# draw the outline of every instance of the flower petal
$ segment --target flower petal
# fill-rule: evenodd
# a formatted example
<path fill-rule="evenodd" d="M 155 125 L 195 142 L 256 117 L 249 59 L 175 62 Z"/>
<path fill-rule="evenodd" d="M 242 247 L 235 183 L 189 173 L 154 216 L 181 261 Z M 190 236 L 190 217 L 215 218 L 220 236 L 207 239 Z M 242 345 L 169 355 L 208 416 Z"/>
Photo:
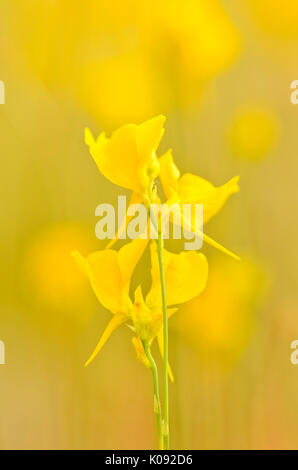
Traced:
<path fill-rule="evenodd" d="M 136 144 L 136 125 L 129 124 L 120 128 L 113 133 L 110 139 L 106 138 L 103 132 L 96 141 L 92 142 L 88 133 L 85 138 L 86 142 L 90 144 L 90 152 L 96 163 L 100 172 L 110 181 L 117 185 L 140 192 L 141 188 L 137 176 L 136 171 L 139 165 L 139 157 Z"/>
<path fill-rule="evenodd" d="M 142 195 L 146 194 L 149 187 L 153 179 L 158 175 L 159 167 L 155 152 L 162 136 L 163 132 L 164 116 L 158 116 L 139 125 L 129 124 L 121 127 L 113 133 L 110 139 L 107 139 L 104 133 L 100 134 L 96 142 L 89 130 L 85 130 L 85 142 L 90 148 L 90 152 L 102 174 L 113 183 L 136 192 Z"/>
<path fill-rule="evenodd" d="M 159 145 L 161 139 L 164 133 L 165 116 L 161 115 L 158 116 L 146 121 L 138 126 L 137 127 L 137 145 L 139 153 L 143 156 L 145 163 L 149 164 L 152 156 L 152 151 L 156 151 Z"/>
<path fill-rule="evenodd" d="M 124 315 L 116 314 L 118 315 L 113 316 L 103 333 L 98 343 L 93 352 L 85 364 L 85 367 L 90 364 L 100 351 L 110 336 L 120 325 L 126 321 L 126 316 Z"/>
<path fill-rule="evenodd" d="M 206 257 L 203 254 L 190 251 L 185 253 L 175 254 L 163 249 L 164 266 L 166 290 L 167 305 L 181 304 L 199 295 L 205 287 L 207 281 L 208 271 L 208 265 Z M 159 278 L 159 272 L 157 251 L 156 244 L 151 244 L 152 276 L 152 287 L 146 298 L 146 302 L 150 307 L 162 305 L 161 292 Z"/>
<path fill-rule="evenodd" d="M 227 255 L 233 258 L 238 261 L 240 260 L 240 257 L 224 247 L 215 241 L 200 230 L 198 228 L 193 221 L 189 220 L 185 215 L 181 214 L 181 210 L 180 206 L 176 204 L 177 205 L 171 205 L 172 209 L 169 214 L 170 220 L 172 223 L 176 223 L 175 217 L 177 216 L 177 220 L 181 220 L 183 224 L 184 229 L 188 230 L 189 232 L 193 232 L 197 237 L 202 239 L 203 241 L 217 249 Z"/>
<path fill-rule="evenodd" d="M 171 254 L 171 259 L 165 274 L 165 278 L 167 293 L 167 301 L 168 305 L 178 304 L 183 303 L 199 295 L 205 287 L 206 285 L 208 274 L 208 265 L 206 257 L 203 254 L 194 252 L 189 252 L 185 253 L 180 253 L 179 255 Z"/>
<path fill-rule="evenodd" d="M 77 252 L 73 253 L 78 265 L 81 270 L 89 279 L 93 289 L 100 303 L 106 308 L 115 314 L 120 312 L 127 313 L 132 305 L 129 295 L 129 289 L 131 277 L 136 266 L 146 247 L 147 240 L 140 239 L 136 239 L 124 246 L 118 251 L 106 249 L 90 254 L 86 259 Z"/>
<path fill-rule="evenodd" d="M 132 342 L 135 349 L 136 354 L 138 359 L 148 368 L 151 368 L 150 363 L 145 353 L 142 342 L 139 336 L 132 338 Z"/>
<path fill-rule="evenodd" d="M 123 233 L 124 233 L 127 228 L 127 226 L 132 218 L 134 217 L 132 216 L 128 216 L 126 215 L 117 231 L 115 238 L 113 239 L 107 244 L 106 249 L 108 249 L 112 247 Z M 127 210 L 131 205 L 136 204 L 141 204 L 143 200 L 142 196 L 135 192 L 133 192 L 131 196 Z"/>
<path fill-rule="evenodd" d="M 139 238 L 128 243 L 121 248 L 118 253 L 118 260 L 121 273 L 121 277 L 122 289 L 129 289 L 129 284 L 133 273 L 135 269 L 138 262 L 143 254 L 148 242 L 148 239 L 141 239 Z"/>
<path fill-rule="evenodd" d="M 240 177 L 236 176 L 220 187 L 216 187 L 206 180 L 198 176 L 189 173 L 185 174 L 180 177 L 180 172 L 174 162 L 171 149 L 159 159 L 160 169 L 159 176 L 166 196 L 169 204 L 177 202 L 181 204 L 203 204 L 203 217 L 204 223 L 208 222 L 223 206 L 229 197 L 233 194 L 239 191 L 238 181 Z"/>
<path fill-rule="evenodd" d="M 174 162 L 172 154 L 172 150 L 170 150 L 165 154 L 159 158 L 159 162 L 160 168 L 159 177 L 161 181 L 166 198 L 170 200 L 178 194 L 178 181 L 180 176 L 180 172 Z"/>
<path fill-rule="evenodd" d="M 112 250 L 103 250 L 93 253 L 86 258 L 85 258 L 77 252 L 73 253 L 79 267 L 84 274 L 88 277 L 94 291 L 100 303 L 107 309 L 113 313 L 117 313 L 123 310 L 121 294 L 121 271 L 119 265 L 117 252 Z"/>
<path fill-rule="evenodd" d="M 234 177 L 225 184 L 219 187 L 216 187 L 206 180 L 198 176 L 191 174 L 185 174 L 178 180 L 178 196 L 181 204 L 203 204 L 203 219 L 205 223 L 216 214 L 217 214 L 231 195 L 239 191 L 238 180 L 239 182 L 239 177 Z"/>
<path fill-rule="evenodd" d="M 217 242 L 212 239 L 204 233 L 197 228 L 194 223 L 193 223 L 184 216 L 183 219 L 183 223 L 185 228 L 188 229 L 194 233 L 197 237 L 201 238 L 205 242 L 222 252 L 238 261 L 240 260 L 240 257 L 224 247 Z"/>

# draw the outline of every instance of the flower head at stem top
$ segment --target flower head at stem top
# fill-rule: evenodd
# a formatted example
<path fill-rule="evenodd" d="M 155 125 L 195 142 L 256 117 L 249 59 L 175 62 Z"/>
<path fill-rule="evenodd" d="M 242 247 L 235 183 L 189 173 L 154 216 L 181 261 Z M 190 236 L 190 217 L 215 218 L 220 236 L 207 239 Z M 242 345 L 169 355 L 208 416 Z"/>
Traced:
<path fill-rule="evenodd" d="M 150 345 L 156 336 L 162 353 L 162 328 L 163 324 L 161 292 L 157 251 L 155 242 L 151 244 L 151 269 L 152 285 L 145 299 L 140 285 L 136 288 L 133 302 L 130 297 L 129 292 L 130 282 L 135 268 L 146 247 L 146 240 L 137 239 L 122 247 L 119 251 L 111 250 L 102 250 L 92 254 L 85 258 L 77 252 L 73 253 L 79 267 L 88 278 L 95 293 L 100 303 L 114 315 L 86 364 L 90 363 L 99 352 L 113 331 L 122 324 L 126 323 L 136 335 L 133 342 L 138 357 L 148 366 L 148 362 L 142 346 L 143 342 Z M 208 265 L 206 258 L 203 254 L 189 251 L 184 253 L 175 254 L 163 249 L 163 253 L 165 276 L 165 281 L 167 293 L 168 318 L 178 309 L 176 307 L 198 296 L 205 287 L 207 281 Z"/>
<path fill-rule="evenodd" d="M 158 177 L 159 171 L 159 165 L 156 153 L 157 148 L 164 132 L 163 126 L 165 121 L 165 117 L 161 115 L 144 122 L 139 125 L 131 124 L 125 125 L 116 130 L 108 140 L 105 133 L 101 133 L 96 141 L 88 128 L 85 132 L 85 141 L 90 148 L 90 152 L 96 163 L 100 172 L 109 180 L 118 185 L 131 190 L 135 193 L 143 200 L 149 204 L 152 199 L 153 181 Z"/>

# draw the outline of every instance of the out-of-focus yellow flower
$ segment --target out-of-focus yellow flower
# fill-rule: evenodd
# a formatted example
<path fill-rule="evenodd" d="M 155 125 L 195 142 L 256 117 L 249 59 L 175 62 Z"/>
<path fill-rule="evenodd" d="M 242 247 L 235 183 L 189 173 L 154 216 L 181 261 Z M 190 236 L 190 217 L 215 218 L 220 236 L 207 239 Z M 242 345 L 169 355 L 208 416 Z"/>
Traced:
<path fill-rule="evenodd" d="M 196 79 L 205 80 L 210 78 L 229 65 L 235 57 L 239 49 L 239 36 L 234 26 L 230 20 L 221 4 L 218 0 L 185 0 L 182 5 L 181 0 L 170 0 L 166 1 L 158 1 L 152 2 L 155 6 L 158 18 L 160 22 L 160 29 L 165 38 L 170 42 L 172 50 L 175 54 L 175 60 L 178 65 L 177 71 L 181 78 L 194 80 Z"/>
<path fill-rule="evenodd" d="M 236 157 L 243 157 L 252 160 L 258 160 L 266 156 L 274 147 L 277 141 L 279 133 L 279 129 L 278 120 L 272 112 L 259 108 L 260 109 L 255 108 L 253 109 L 246 109 L 241 112 L 235 117 L 230 129 L 228 137 L 230 146 Z"/>
<path fill-rule="evenodd" d="M 207 287 L 200 297 L 195 298 L 182 307 L 180 314 L 175 323 L 181 333 L 194 347 L 202 361 L 207 361 L 208 368 L 212 363 L 224 369 L 228 369 L 238 360 L 247 346 L 256 322 L 256 310 L 265 289 L 266 281 L 263 271 L 254 263 L 246 260 L 235 264 L 226 258 L 215 262 L 213 268 L 209 273 Z"/>
<path fill-rule="evenodd" d="M 107 58 L 103 61 L 88 61 L 81 69 L 82 76 L 79 84 L 76 88 L 75 94 L 82 107 L 87 109 L 95 118 L 109 126 L 119 125 L 125 122 L 132 122 L 146 119 L 147 116 L 156 115 L 162 109 L 168 109 L 169 92 L 164 79 L 152 65 L 144 53 L 138 49 Z"/>
<path fill-rule="evenodd" d="M 235 60 L 240 48 L 239 34 L 218 0 L 186 0 L 183 4 L 178 0 L 146 0 L 142 2 L 130 2 L 123 15 L 123 7 L 106 10 L 107 17 L 123 18 L 122 28 L 118 23 L 118 31 L 106 28 L 106 38 L 102 38 L 97 47 L 93 46 L 94 53 L 80 65 L 82 80 L 76 85 L 76 92 L 82 102 L 92 113 L 97 118 L 111 125 L 117 124 L 125 119 L 143 119 L 147 115 L 154 114 L 160 109 L 167 111 L 177 106 L 188 107 L 196 103 L 201 94 L 204 83 L 226 68 Z M 108 44 L 108 54 L 103 52 L 102 44 Z M 121 41 L 118 40 L 121 32 Z"/>
<path fill-rule="evenodd" d="M 90 152 L 102 174 L 109 180 L 118 185 L 131 190 L 140 195 L 144 200 L 150 202 L 152 195 L 152 189 L 153 181 L 157 178 L 159 171 L 159 164 L 156 155 L 156 151 L 164 131 L 163 124 L 164 126 L 165 116 L 158 116 L 139 125 L 131 124 L 122 127 L 115 131 L 110 139 L 106 138 L 105 133 L 100 134 L 96 141 L 94 139 L 90 131 L 87 128 L 85 139 L 90 148 Z"/>
<path fill-rule="evenodd" d="M 111 45 L 112 52 L 106 58 L 99 43 L 93 55 L 81 64 L 82 80 L 76 85 L 76 93 L 80 100 L 92 113 L 95 117 L 111 125 L 122 122 L 126 119 L 143 119 L 147 115 L 154 114 L 160 109 L 167 111 L 178 106 L 187 107 L 196 104 L 202 92 L 203 84 L 231 64 L 238 54 L 240 41 L 238 33 L 218 0 L 186 0 L 183 4 L 178 0 L 144 0 L 139 7 L 138 2 L 127 7 L 127 16 L 122 13 L 123 21 L 128 23 L 125 30 L 123 26 L 117 31 L 106 31 L 108 39 L 100 41 Z M 128 47 L 123 47 L 118 39 L 119 31 L 125 33 L 122 39 Z M 128 35 L 133 36 L 135 40 L 130 42 L 124 39 Z M 115 8 L 107 14 L 115 16 Z M 121 76 L 119 80 L 114 79 Z"/>
<path fill-rule="evenodd" d="M 161 111 L 166 112 L 176 107 L 196 104 L 205 82 L 230 65 L 237 55 L 239 48 L 239 35 L 219 0 L 186 0 L 182 3 L 178 0 L 132 0 L 126 1 L 90 0 L 82 7 L 69 0 L 55 0 L 47 2 L 11 0 L 13 16 L 12 24 L 15 41 L 22 52 L 22 59 L 51 91 L 63 92 L 68 97 L 75 100 L 105 127 L 119 126 L 126 120 L 142 120 Z"/>
<path fill-rule="evenodd" d="M 147 244 L 146 240 L 137 239 L 127 244 L 118 251 L 112 250 L 104 250 L 91 254 L 85 259 L 77 252 L 73 253 L 82 272 L 87 276 L 100 303 L 114 314 L 95 349 L 86 364 L 90 363 L 99 352 L 113 331 L 123 323 L 127 323 L 137 336 L 133 341 L 138 356 L 146 365 L 147 361 L 142 345 L 142 341 L 151 344 L 156 335 L 162 352 L 162 325 L 163 321 L 161 292 L 157 250 L 155 244 L 151 244 L 152 282 L 151 288 L 144 301 L 140 285 L 135 291 L 133 303 L 129 295 L 130 281 L 136 265 L 141 257 Z M 208 264 L 204 255 L 193 252 L 176 254 L 163 250 L 166 289 L 167 293 L 168 313 L 169 318 L 177 309 L 171 306 L 186 302 L 200 294 L 206 285 L 208 272 Z"/>
<path fill-rule="evenodd" d="M 50 227 L 39 234 L 32 242 L 26 251 L 24 263 L 24 274 L 29 285 L 29 289 L 33 291 L 37 300 L 63 312 L 73 311 L 75 306 L 86 304 L 86 300 L 88 296 L 88 284 L 83 276 L 75 267 L 74 261 L 70 253 L 76 248 L 84 252 L 88 252 L 93 247 L 93 243 L 86 228 L 73 224 L 63 224 Z"/>
<path fill-rule="evenodd" d="M 248 0 L 257 21 L 263 29 L 271 34 L 287 39 L 298 39 L 298 30 L 297 26 L 298 22 L 298 13 L 297 2 L 290 0 L 286 0 L 282 1 L 278 0 Z"/>

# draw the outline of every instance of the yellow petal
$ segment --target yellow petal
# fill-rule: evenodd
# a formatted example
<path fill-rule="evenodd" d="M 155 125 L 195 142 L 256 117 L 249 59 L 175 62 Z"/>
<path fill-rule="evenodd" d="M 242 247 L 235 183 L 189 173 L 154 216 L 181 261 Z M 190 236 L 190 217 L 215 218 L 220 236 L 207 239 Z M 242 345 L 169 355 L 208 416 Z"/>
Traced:
<path fill-rule="evenodd" d="M 170 150 L 159 159 L 160 170 L 159 175 L 163 188 L 166 198 L 170 200 L 178 194 L 178 181 L 180 176 L 180 172 L 174 162 L 172 154 L 172 150 Z"/>
<path fill-rule="evenodd" d="M 83 274 L 87 277 L 91 276 L 90 275 L 90 268 L 88 263 L 86 259 L 77 251 L 74 251 L 71 253 L 75 260 L 78 267 Z"/>
<path fill-rule="evenodd" d="M 160 170 L 159 175 L 163 188 L 169 204 L 180 202 L 180 204 L 203 204 L 203 219 L 204 224 L 220 210 L 231 195 L 239 191 L 239 177 L 235 177 L 220 187 L 216 187 L 206 180 L 196 175 L 190 174 L 185 174 L 180 177 L 180 172 L 174 162 L 171 149 L 159 159 Z"/>
<path fill-rule="evenodd" d="M 142 308 L 146 308 L 146 307 L 142 291 L 142 288 L 140 284 L 135 291 L 134 296 L 134 303 L 135 305 L 139 305 Z"/>
<path fill-rule="evenodd" d="M 163 344 L 164 346 L 163 337 L 163 328 L 161 328 L 158 333 L 157 335 L 157 339 L 159 348 L 161 355 L 162 359 L 164 355 L 164 349 Z M 172 382 L 174 382 L 174 378 L 172 370 L 170 365 L 168 362 L 168 374 L 171 381 Z"/>
<path fill-rule="evenodd" d="M 151 368 L 150 363 L 146 355 L 144 350 L 143 345 L 139 336 L 135 337 L 133 337 L 132 340 L 133 346 L 134 346 L 137 357 L 146 367 Z"/>
<path fill-rule="evenodd" d="M 134 304 L 133 306 L 132 315 L 131 315 L 135 330 L 138 335 L 143 341 L 150 342 L 156 335 L 162 324 L 162 316 L 160 307 L 156 312 L 148 306 L 144 300 L 141 287 L 139 285 L 135 292 Z"/>
<path fill-rule="evenodd" d="M 233 258 L 238 261 L 240 260 L 240 257 L 224 247 L 217 242 L 212 239 L 200 230 L 197 227 L 194 222 L 188 219 L 185 215 L 181 214 L 181 208 L 172 206 L 173 210 L 169 214 L 170 220 L 173 224 L 174 220 L 174 215 L 180 214 L 182 223 L 184 228 L 190 232 L 193 232 L 197 237 L 202 239 L 203 241 L 217 249 L 227 255 Z M 179 217 L 176 218 L 179 220 Z"/>
<path fill-rule="evenodd" d="M 190 221 L 184 216 L 183 221 L 184 226 L 187 230 L 188 229 L 194 233 L 197 237 L 201 238 L 205 242 L 222 252 L 238 261 L 240 260 L 240 257 L 224 247 L 212 239 L 196 227 L 195 224 Z"/>
<path fill-rule="evenodd" d="M 77 252 L 73 253 L 78 266 L 84 274 L 88 277 L 94 291 L 99 301 L 102 305 L 113 313 L 119 312 L 123 310 L 121 291 L 121 272 L 118 260 L 118 255 L 116 251 L 110 250 L 102 250 L 89 255 L 86 259 Z"/>
<path fill-rule="evenodd" d="M 121 275 L 122 288 L 126 288 L 129 289 L 130 280 L 138 262 L 143 254 L 148 242 L 148 239 L 141 239 L 139 238 L 128 243 L 121 248 L 118 253 L 118 258 Z"/>
<path fill-rule="evenodd" d="M 79 268 L 89 279 L 93 289 L 99 301 L 102 305 L 113 313 L 128 312 L 133 305 L 129 297 L 129 288 L 131 277 L 136 266 L 146 247 L 147 240 L 137 239 L 123 246 L 118 252 L 114 250 L 103 250 L 90 254 L 86 259 L 77 252 L 73 253 Z"/>
<path fill-rule="evenodd" d="M 186 253 L 175 254 L 171 254 L 171 259 L 168 265 L 165 275 L 167 302 L 168 305 L 181 304 L 197 296 L 202 292 L 206 285 L 208 274 L 208 265 L 206 257 L 202 253 L 190 252 L 184 252 Z"/>
<path fill-rule="evenodd" d="M 95 140 L 89 128 L 85 128 L 85 141 L 86 145 L 90 146 L 89 147 L 95 144 Z"/>
<path fill-rule="evenodd" d="M 233 258 L 238 261 L 240 261 L 240 257 L 224 247 L 206 235 L 201 233 L 202 236 L 204 241 L 215 248 L 227 255 Z M 196 235 L 200 236 L 200 232 L 197 230 L 195 230 Z"/>
<path fill-rule="evenodd" d="M 167 308 L 167 314 L 168 318 L 172 318 L 170 317 L 179 310 L 179 308 Z"/>
<path fill-rule="evenodd" d="M 126 319 L 127 318 L 123 315 L 114 315 L 108 324 L 101 337 L 96 347 L 91 355 L 85 364 L 85 367 L 90 364 L 100 351 L 110 336 Z"/>
<path fill-rule="evenodd" d="M 162 137 L 164 133 L 164 128 L 163 128 L 166 118 L 162 115 L 158 116 L 146 121 L 138 126 L 137 127 L 137 144 L 138 150 L 145 160 L 146 164 L 150 163 L 152 156 L 152 151 L 156 151 Z"/>
<path fill-rule="evenodd" d="M 199 295 L 205 287 L 208 275 L 208 265 L 206 257 L 203 254 L 190 251 L 178 254 L 171 253 L 164 249 L 163 252 L 166 293 L 167 305 L 181 304 Z M 157 251 L 156 244 L 151 244 L 152 276 L 152 287 L 146 298 L 146 303 L 151 306 L 157 306 L 162 304 Z"/>
<path fill-rule="evenodd" d="M 140 192 L 141 188 L 138 180 L 136 171 L 139 165 L 139 157 L 136 145 L 136 126 L 131 124 L 122 127 L 113 133 L 110 139 L 107 139 L 104 134 L 101 134 L 95 143 L 90 146 L 90 152 L 96 163 L 100 172 L 110 181 L 117 185 Z"/>
<path fill-rule="evenodd" d="M 120 236 L 124 233 L 126 229 L 128 224 L 133 217 L 134 216 L 127 216 L 126 214 L 126 218 L 124 218 L 116 234 L 115 239 L 113 239 L 107 244 L 106 248 L 108 249 L 112 247 L 116 242 Z M 143 197 L 137 193 L 133 192 L 127 209 L 127 211 L 129 207 L 134 204 L 138 204 L 142 203 L 143 199 Z"/>
<path fill-rule="evenodd" d="M 239 177 L 235 177 L 220 187 L 216 187 L 206 180 L 198 176 L 191 174 L 185 174 L 178 180 L 178 197 L 181 204 L 203 204 L 203 222 L 205 223 L 216 214 L 217 214 L 231 195 L 239 191 L 238 180 L 239 182 Z"/>
<path fill-rule="evenodd" d="M 159 116 L 139 125 L 129 124 L 121 127 L 113 133 L 110 139 L 106 139 L 105 134 L 101 134 L 95 143 L 89 130 L 86 132 L 85 141 L 90 148 L 90 152 L 102 174 L 113 183 L 141 194 L 146 194 L 153 180 L 157 175 L 159 167 L 155 152 L 161 138 L 163 132 L 164 116 Z"/>

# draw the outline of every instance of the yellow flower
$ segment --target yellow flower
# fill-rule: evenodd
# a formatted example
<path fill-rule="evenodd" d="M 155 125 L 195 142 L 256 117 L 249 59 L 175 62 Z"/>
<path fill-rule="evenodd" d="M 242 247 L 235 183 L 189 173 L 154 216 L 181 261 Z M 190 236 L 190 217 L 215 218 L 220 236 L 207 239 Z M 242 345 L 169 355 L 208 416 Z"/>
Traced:
<path fill-rule="evenodd" d="M 249 160 L 259 160 L 267 155 L 275 146 L 279 135 L 279 122 L 273 112 L 260 108 L 248 108 L 240 111 L 235 117 L 230 129 L 228 137 L 230 146 L 235 156 L 246 158 Z"/>
<path fill-rule="evenodd" d="M 100 303 L 114 315 L 104 332 L 94 351 L 85 365 L 89 364 L 100 351 L 111 334 L 115 329 L 130 318 L 133 306 L 129 293 L 130 281 L 134 270 L 145 249 L 147 242 L 146 240 L 137 239 L 121 248 L 118 252 L 114 250 L 103 250 L 90 254 L 86 259 L 79 252 L 74 252 L 73 254 L 81 271 L 87 276 L 96 295 Z"/>
<path fill-rule="evenodd" d="M 222 186 L 216 187 L 206 180 L 196 175 L 188 173 L 180 176 L 180 172 L 174 162 L 171 150 L 159 159 L 160 167 L 160 177 L 164 191 L 168 200 L 168 204 L 174 203 L 183 204 L 203 204 L 203 217 L 204 223 L 208 222 L 213 216 L 217 214 L 231 195 L 239 191 L 238 181 L 240 177 L 235 177 Z"/>
<path fill-rule="evenodd" d="M 60 92 L 74 100 L 97 121 L 107 126 L 117 126 L 126 119 L 133 121 L 157 113 L 161 108 L 164 112 L 177 109 L 177 105 L 197 108 L 205 82 L 224 70 L 235 60 L 239 51 L 239 34 L 220 0 L 141 0 L 117 0 L 111 1 L 105 0 L 85 2 L 82 10 L 80 3 L 67 0 L 38 1 L 34 0 L 11 0 L 5 4 L 15 19 L 7 28 L 16 45 L 14 52 L 19 52 L 27 68 L 54 93 Z"/>
<path fill-rule="evenodd" d="M 90 152 L 102 174 L 113 183 L 133 191 L 142 196 L 143 200 L 150 201 L 153 180 L 158 176 L 159 170 L 159 165 L 156 155 L 156 151 L 164 131 L 163 126 L 165 121 L 165 117 L 160 115 L 139 125 L 129 124 L 121 127 L 113 133 L 110 139 L 106 138 L 105 133 L 101 133 L 96 141 L 93 137 L 89 129 L 86 129 L 85 138 L 87 144 L 90 148 Z"/>
<path fill-rule="evenodd" d="M 206 285 L 208 274 L 208 264 L 205 256 L 191 251 L 185 253 L 175 254 L 163 249 L 163 256 L 165 279 L 165 288 L 167 295 L 167 314 L 169 319 L 178 309 L 173 307 L 185 303 L 199 295 L 204 289 Z M 132 316 L 133 320 L 133 328 L 137 336 L 134 341 L 134 345 L 138 356 L 142 362 L 146 364 L 147 360 L 142 345 L 142 341 L 146 341 L 150 344 L 156 336 L 161 355 L 163 358 L 163 328 L 162 303 L 159 266 L 156 244 L 152 242 L 151 247 L 151 270 L 152 284 L 149 292 L 144 300 L 140 285 L 136 290 Z M 170 365 L 168 365 L 169 376 L 172 381 L 174 380 Z"/>
<path fill-rule="evenodd" d="M 286 39 L 297 39 L 298 35 L 298 30 L 297 26 L 298 20 L 298 15 L 297 2 L 290 0 L 283 2 L 279 0 L 248 0 L 256 20 L 259 25 L 267 32 L 278 37 Z"/>
<path fill-rule="evenodd" d="M 189 251 L 184 253 L 175 254 L 163 249 L 163 258 L 165 277 L 165 282 L 167 297 L 167 306 L 170 307 L 168 314 L 171 315 L 175 310 L 173 306 L 184 303 L 200 294 L 206 285 L 208 270 L 208 266 L 206 258 L 203 254 Z M 151 266 L 152 286 L 144 301 L 140 285 L 136 290 L 133 314 L 134 325 L 136 333 L 144 340 L 149 342 L 155 337 L 162 327 L 162 303 L 159 267 L 156 244 L 152 242 L 151 247 Z"/>
<path fill-rule="evenodd" d="M 172 306 L 185 303 L 199 295 L 204 289 L 207 283 L 208 271 L 208 264 L 205 256 L 191 251 L 185 253 L 175 254 L 163 249 L 163 256 L 165 279 L 165 288 L 167 295 L 167 314 L 169 319 L 178 309 Z M 164 349 L 163 344 L 162 309 L 162 303 L 159 268 L 156 244 L 151 244 L 151 266 L 152 285 L 144 303 L 141 290 L 137 291 L 137 298 L 135 302 L 135 316 L 134 320 L 136 333 L 140 336 L 143 335 L 145 340 L 150 342 L 157 336 L 158 345 L 162 358 Z M 168 369 L 170 379 L 174 381 L 173 373 L 169 364 Z M 145 354 L 143 352 L 143 363 Z"/>
<path fill-rule="evenodd" d="M 94 243 L 87 229 L 83 226 L 69 223 L 50 226 L 42 231 L 31 241 L 25 254 L 23 273 L 28 284 L 28 290 L 32 299 L 34 298 L 45 307 L 48 306 L 57 311 L 73 315 L 74 307 L 83 306 L 87 311 L 88 295 L 88 284 L 82 274 L 76 270 L 74 261 L 70 253 L 76 248 L 85 252 L 92 250 Z"/>
<path fill-rule="evenodd" d="M 126 49 L 114 54 L 110 57 L 99 57 L 100 44 L 104 44 L 104 39 L 101 43 L 92 45 L 95 51 L 96 59 L 85 60 L 80 69 L 80 79 L 77 84 L 75 93 L 83 108 L 88 110 L 91 115 L 99 122 L 104 123 L 105 127 L 114 127 L 126 122 L 144 121 L 147 116 L 156 115 L 160 109 L 167 109 L 162 104 L 167 101 L 168 88 L 158 69 L 151 64 L 148 55 L 139 47 Z M 122 77 L 118 81 L 115 77 Z"/>
<path fill-rule="evenodd" d="M 239 34 L 221 4 L 218 0 L 185 0 L 182 5 L 181 0 L 168 0 L 170 1 L 157 2 L 159 14 L 160 27 L 173 49 L 176 53 L 175 58 L 176 68 L 186 84 L 198 83 L 198 79 L 202 81 L 209 79 L 230 65 L 236 57 L 239 51 L 240 43 Z M 182 92 L 186 94 L 190 91 L 186 89 Z"/>
<path fill-rule="evenodd" d="M 144 363 L 148 364 L 142 345 L 143 340 L 150 344 L 156 336 L 162 353 L 162 325 L 163 321 L 160 279 L 156 244 L 151 243 L 152 286 L 144 301 L 141 285 L 135 290 L 134 302 L 130 299 L 129 292 L 130 283 L 133 272 L 145 249 L 147 241 L 138 239 L 127 244 L 118 251 L 112 250 L 104 250 L 91 254 L 85 259 L 78 252 L 74 253 L 78 265 L 88 278 L 100 303 L 112 313 L 113 317 L 108 325 L 95 349 L 86 364 L 90 363 L 99 352 L 113 331 L 124 322 L 135 332 L 136 337 L 133 341 L 137 355 Z M 163 252 L 166 290 L 167 294 L 168 315 L 169 317 L 178 309 L 173 307 L 188 301 L 200 294 L 206 285 L 208 272 L 207 258 L 202 254 L 191 252 L 177 254 L 171 253 L 164 249 Z"/>
<path fill-rule="evenodd" d="M 235 177 L 220 187 L 216 187 L 206 180 L 196 175 L 190 174 L 185 174 L 180 177 L 180 172 L 174 162 L 171 149 L 166 154 L 159 158 L 160 170 L 159 176 L 166 196 L 168 205 L 178 204 L 182 213 L 184 204 L 203 204 L 203 223 L 208 222 L 213 216 L 217 214 L 231 195 L 239 191 L 238 181 L 240 177 Z M 223 247 L 206 235 L 200 232 L 196 229 L 194 221 L 189 221 L 190 228 L 203 238 L 206 242 L 227 254 L 239 260 L 239 258 L 228 250 Z"/>

